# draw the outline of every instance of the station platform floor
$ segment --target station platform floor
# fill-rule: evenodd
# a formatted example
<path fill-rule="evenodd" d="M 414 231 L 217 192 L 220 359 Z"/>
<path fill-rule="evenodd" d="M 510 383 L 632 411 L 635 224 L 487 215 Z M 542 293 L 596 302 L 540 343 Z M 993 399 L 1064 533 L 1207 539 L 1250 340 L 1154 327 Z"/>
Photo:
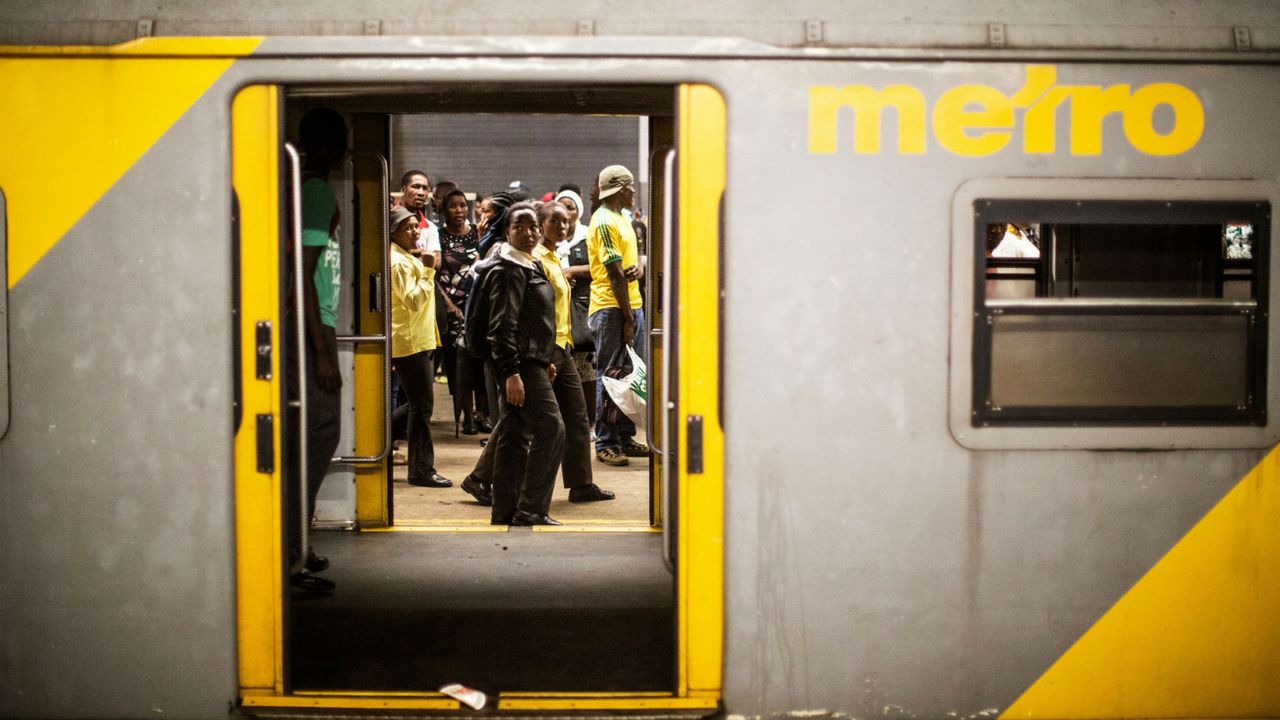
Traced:
<path fill-rule="evenodd" d="M 401 527 L 440 525 L 486 525 L 489 521 L 489 508 L 481 506 L 458 486 L 473 468 L 483 448 L 479 441 L 489 435 L 455 435 L 451 398 L 444 383 L 436 383 L 433 418 L 431 424 L 437 472 L 453 481 L 455 487 L 442 489 L 414 487 L 407 484 L 407 469 L 404 465 L 393 466 L 393 525 Z M 617 495 L 613 501 L 575 504 L 570 502 L 561 477 L 557 477 L 550 515 L 569 526 L 611 526 L 619 528 L 641 528 L 649 526 L 649 459 L 631 457 L 626 467 L 610 467 L 596 460 L 592 451 L 593 482 Z M 636 442 L 645 443 L 644 428 L 639 428 Z"/>

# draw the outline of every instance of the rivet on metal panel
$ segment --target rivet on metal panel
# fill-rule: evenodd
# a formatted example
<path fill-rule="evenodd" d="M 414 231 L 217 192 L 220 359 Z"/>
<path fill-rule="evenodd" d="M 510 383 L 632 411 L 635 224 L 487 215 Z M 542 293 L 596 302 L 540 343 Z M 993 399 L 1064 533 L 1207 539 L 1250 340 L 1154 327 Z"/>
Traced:
<path fill-rule="evenodd" d="M 577 34 L 581 36 L 591 36 L 596 34 L 594 19 L 580 19 L 577 23 Z"/>
<path fill-rule="evenodd" d="M 1251 39 L 1251 34 L 1248 27 L 1233 27 L 1234 46 L 1236 50 L 1252 50 Z"/>
<path fill-rule="evenodd" d="M 154 27 L 153 20 L 149 19 L 138 19 L 136 26 L 136 38 L 144 38 L 152 36 Z"/>
<path fill-rule="evenodd" d="M 382 34 L 382 21 L 375 19 L 364 20 L 364 35 L 369 36 L 377 36 Z"/>
<path fill-rule="evenodd" d="M 824 25 L 823 20 L 811 19 L 805 21 L 805 43 L 811 45 L 820 44 L 824 42 Z"/>
<path fill-rule="evenodd" d="M 1002 23 L 988 23 L 988 43 L 990 47 L 1005 47 L 1006 43 L 1006 26 Z"/>

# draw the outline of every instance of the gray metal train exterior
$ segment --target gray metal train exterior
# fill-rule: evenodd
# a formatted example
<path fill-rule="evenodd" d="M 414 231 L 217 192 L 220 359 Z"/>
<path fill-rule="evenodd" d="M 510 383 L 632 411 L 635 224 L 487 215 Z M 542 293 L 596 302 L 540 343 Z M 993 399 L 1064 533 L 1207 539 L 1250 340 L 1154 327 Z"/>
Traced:
<path fill-rule="evenodd" d="M 668 4 L 661 22 L 635 9 L 612 20 L 602 3 L 538 20 L 436 5 L 430 18 L 397 19 L 389 3 L 365 7 L 378 26 L 300 9 L 297 18 L 237 5 L 223 15 L 166 19 L 156 8 L 155 33 L 255 35 L 271 33 L 227 66 L 78 218 L 57 218 L 59 203 L 40 214 L 58 232 L 41 251 L 9 223 L 6 236 L 8 429 L 0 436 L 0 715 L 8 717 L 223 717 L 238 700 L 228 238 L 230 105 L 247 84 L 358 86 L 387 81 L 714 86 L 726 106 L 722 221 L 723 709 L 730 714 L 829 713 L 854 717 L 1262 717 L 1280 715 L 1280 537 L 1275 463 L 1267 455 L 1280 437 L 1280 330 L 1265 304 L 1279 274 L 1276 255 L 1259 249 L 1248 331 L 1250 396 L 1247 418 L 1210 415 L 974 421 L 976 380 L 989 358 L 975 229 L 983 201 L 1021 203 L 1043 223 L 1085 224 L 1091 208 L 1128 226 L 1168 222 L 1166 214 L 1204 203 L 1232 224 L 1247 207 L 1258 238 L 1275 237 L 1271 210 L 1280 201 L 1280 6 L 1265 2 L 772 8 L 741 2 L 720 14 Z M 122 40 L 130 18 L 148 19 L 133 3 L 117 4 L 110 21 L 33 6 L 0 7 L 3 42 L 68 45 Z M 69 132 L 115 133 L 119 121 L 74 97 L 47 98 L 48 122 Z M 51 197 L 74 195 L 92 157 L 43 168 Z M 26 56 L 0 48 L 0 77 L 16 98 Z M 7 214 L 22 200 L 2 185 L 29 168 L 14 159 L 0 176 Z M 100 78 L 101 93 L 129 94 L 121 78 Z"/>

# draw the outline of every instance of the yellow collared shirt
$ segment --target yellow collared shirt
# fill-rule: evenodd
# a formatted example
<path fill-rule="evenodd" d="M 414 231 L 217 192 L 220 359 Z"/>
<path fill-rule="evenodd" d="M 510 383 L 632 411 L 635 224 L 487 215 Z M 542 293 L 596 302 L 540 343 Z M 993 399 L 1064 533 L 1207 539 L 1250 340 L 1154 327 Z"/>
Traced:
<path fill-rule="evenodd" d="M 571 346 L 569 295 L 569 286 L 563 274 L 560 261 L 554 250 L 549 249 L 540 243 L 535 247 L 533 255 L 540 263 L 549 281 L 553 285 L 555 297 L 556 341 L 557 346 L 567 349 Z"/>
<path fill-rule="evenodd" d="M 435 270 L 426 266 L 397 245 L 391 244 L 391 306 L 392 357 L 398 358 L 437 348 L 440 343 L 436 320 L 434 282 Z"/>

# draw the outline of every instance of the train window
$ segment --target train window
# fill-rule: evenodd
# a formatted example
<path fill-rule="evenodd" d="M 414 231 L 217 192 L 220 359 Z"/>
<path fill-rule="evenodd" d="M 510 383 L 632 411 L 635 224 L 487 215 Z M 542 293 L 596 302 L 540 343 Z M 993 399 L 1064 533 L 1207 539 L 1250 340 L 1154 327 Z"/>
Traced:
<path fill-rule="evenodd" d="M 974 204 L 975 271 L 971 421 L 973 425 L 1263 425 L 1266 421 L 1266 375 L 1269 202 L 1220 202 L 1000 200 L 979 198 Z"/>
<path fill-rule="evenodd" d="M 7 270 L 8 266 L 7 245 L 7 206 L 4 193 L 0 190 L 0 439 L 6 434 L 9 424 L 9 406 L 10 402 L 8 368 L 8 314 L 7 301 L 8 285 Z"/>

